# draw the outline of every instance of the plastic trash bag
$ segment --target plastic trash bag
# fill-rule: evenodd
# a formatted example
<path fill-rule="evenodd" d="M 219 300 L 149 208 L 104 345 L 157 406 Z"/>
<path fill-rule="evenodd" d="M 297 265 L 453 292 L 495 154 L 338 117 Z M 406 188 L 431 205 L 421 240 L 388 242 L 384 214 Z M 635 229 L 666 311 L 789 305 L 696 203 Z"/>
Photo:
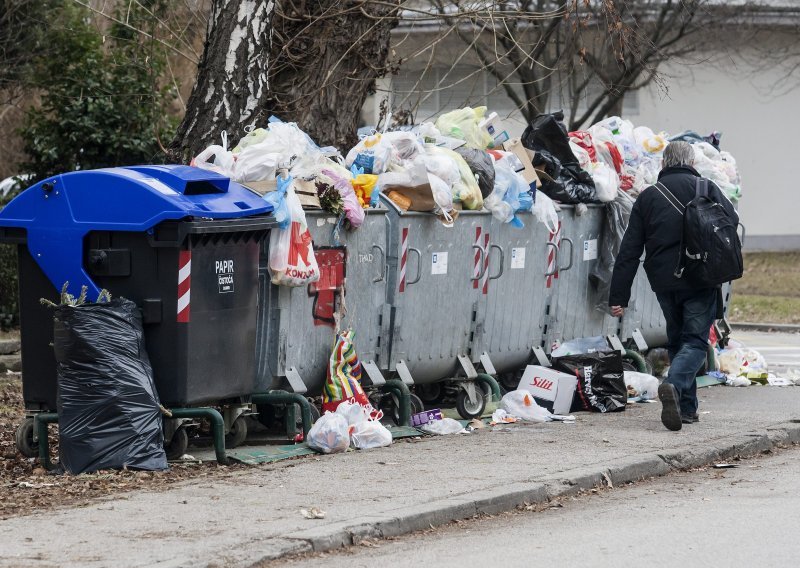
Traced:
<path fill-rule="evenodd" d="M 351 443 L 353 447 L 363 450 L 368 449 L 388 446 L 392 444 L 392 434 L 386 427 L 377 420 L 366 420 L 355 425 L 351 434 Z"/>
<path fill-rule="evenodd" d="M 597 199 L 602 202 L 609 202 L 615 200 L 620 184 L 620 179 L 616 172 L 610 167 L 603 163 L 599 162 L 591 164 L 590 171 L 595 184 Z"/>
<path fill-rule="evenodd" d="M 335 411 L 339 405 L 346 401 L 354 402 L 366 408 L 372 408 L 360 383 L 362 367 L 356 353 L 354 341 L 355 332 L 348 329 L 337 333 L 328 365 L 326 381 L 323 388 L 322 405 L 323 410 Z"/>
<path fill-rule="evenodd" d="M 551 233 L 556 233 L 558 229 L 559 223 L 558 215 L 555 204 L 550 197 L 538 190 L 537 191 L 532 210 L 538 221 L 545 225 Z"/>
<path fill-rule="evenodd" d="M 479 125 L 487 110 L 485 106 L 473 108 L 467 107 L 449 112 L 442 115 L 436 120 L 435 127 L 444 135 L 464 140 L 468 146 L 475 149 L 484 150 L 492 143 L 493 139 L 491 135 Z"/>
<path fill-rule="evenodd" d="M 507 152 L 497 152 L 502 157 L 494 163 L 495 173 L 495 185 L 493 191 L 484 201 L 484 207 L 491 212 L 494 217 L 504 223 L 509 223 L 519 228 L 525 227 L 523 223 L 515 214 L 521 211 L 531 210 L 533 206 L 533 199 L 530 193 L 530 187 L 521 175 L 515 172 L 507 158 Z"/>
<path fill-rule="evenodd" d="M 596 352 L 599 351 L 604 351 L 608 349 L 608 341 L 602 336 L 596 336 L 584 338 L 576 338 L 564 342 L 551 352 L 551 357 L 558 357 Z"/>
<path fill-rule="evenodd" d="M 384 139 L 382 134 L 376 134 L 361 139 L 358 144 L 349 151 L 345 159 L 346 164 L 348 168 L 355 165 L 363 169 L 364 173 L 377 175 L 386 171 L 391 161 L 392 157 L 393 146 L 389 140 Z"/>
<path fill-rule="evenodd" d="M 658 394 L 659 380 L 655 377 L 649 374 L 630 371 L 625 370 L 624 375 L 625 384 L 629 389 L 633 389 L 638 397 L 643 400 L 652 400 L 657 398 Z"/>
<path fill-rule="evenodd" d="M 645 151 L 652 154 L 659 154 L 663 152 L 669 142 L 663 134 L 655 134 L 649 127 L 641 126 L 633 129 L 633 133 L 636 143 Z"/>
<path fill-rule="evenodd" d="M 445 435 L 463 433 L 468 433 L 461 424 L 461 423 L 454 419 L 450 418 L 444 418 L 440 420 L 433 420 L 417 428 L 426 433 L 436 435 Z"/>
<path fill-rule="evenodd" d="M 335 412 L 338 414 L 343 416 L 351 426 L 359 424 L 366 421 L 370 418 L 367 408 L 356 402 L 355 399 L 349 399 L 341 402 L 336 408 Z"/>
<path fill-rule="evenodd" d="M 365 216 L 364 210 L 356 194 L 352 184 L 352 179 L 342 176 L 331 170 L 326 169 L 321 172 L 333 181 L 334 188 L 338 191 L 342 198 L 346 218 L 352 228 L 359 228 L 363 223 Z"/>
<path fill-rule="evenodd" d="M 284 230 L 288 228 L 291 222 L 291 218 L 286 198 L 287 192 L 292 183 L 292 178 L 289 176 L 278 176 L 276 180 L 277 186 L 276 190 L 264 194 L 263 199 L 273 206 L 273 214 L 280 230 Z"/>
<path fill-rule="evenodd" d="M 573 153 L 577 159 L 579 164 L 582 169 L 589 171 L 591 167 L 592 163 L 591 157 L 589 152 L 585 148 L 570 140 L 570 147 Z"/>
<path fill-rule="evenodd" d="M 426 148 L 426 153 L 435 156 L 442 156 L 450 158 L 455 163 L 458 168 L 459 174 L 459 180 L 454 183 L 453 188 L 453 200 L 461 203 L 465 209 L 474 210 L 478 210 L 482 208 L 483 204 L 483 199 L 476 179 L 469 167 L 462 157 L 454 151 L 443 148 L 430 146 Z"/>
<path fill-rule="evenodd" d="M 597 290 L 595 309 L 610 315 L 610 309 L 608 301 L 614 265 L 628 224 L 634 201 L 622 191 L 618 191 L 615 200 L 606 204 L 604 217 L 599 244 L 600 248 L 598 258 L 589 275 L 589 281 Z"/>
<path fill-rule="evenodd" d="M 721 371 L 725 373 L 738 375 L 752 370 L 763 371 L 767 370 L 767 363 L 763 356 L 756 350 L 742 347 L 722 350 L 717 358 Z"/>
<path fill-rule="evenodd" d="M 113 468 L 126 468 L 149 470 L 162 470 L 168 467 L 163 445 L 162 417 L 151 366 L 146 352 L 140 311 L 134 302 L 123 298 L 116 298 L 107 303 L 83 304 L 78 306 L 62 305 L 56 308 L 54 318 L 54 352 L 57 363 L 60 462 L 67 472 L 75 474 Z"/>
<path fill-rule="evenodd" d="M 350 446 L 350 433 L 353 428 L 342 415 L 331 412 L 325 412 L 313 425 L 309 431 L 307 437 L 307 443 L 310 448 L 325 454 L 345 452 Z"/>
<path fill-rule="evenodd" d="M 572 411 L 583 410 L 592 410 L 602 412 L 609 412 L 624 411 L 627 403 L 627 388 L 625 384 L 621 353 L 615 351 L 607 351 L 568 356 L 552 359 L 552 366 L 556 370 L 578 377 L 578 386 L 573 400 Z"/>
<path fill-rule="evenodd" d="M 292 179 L 289 175 L 284 198 L 291 223 L 285 228 L 274 230 L 270 234 L 269 267 L 272 284 L 294 287 L 303 286 L 319 280 L 320 274 L 313 247 L 312 239 L 307 224 L 305 214 L 292 186 Z"/>
<path fill-rule="evenodd" d="M 455 150 L 466 162 L 472 172 L 477 177 L 477 182 L 483 198 L 485 198 L 493 191 L 495 184 L 495 163 L 491 156 L 485 151 L 466 147 L 462 147 Z"/>
<path fill-rule="evenodd" d="M 552 413 L 537 404 L 532 394 L 526 390 L 522 389 L 508 392 L 501 400 L 500 407 L 510 415 L 524 421 L 531 422 L 547 422 L 552 420 Z"/>

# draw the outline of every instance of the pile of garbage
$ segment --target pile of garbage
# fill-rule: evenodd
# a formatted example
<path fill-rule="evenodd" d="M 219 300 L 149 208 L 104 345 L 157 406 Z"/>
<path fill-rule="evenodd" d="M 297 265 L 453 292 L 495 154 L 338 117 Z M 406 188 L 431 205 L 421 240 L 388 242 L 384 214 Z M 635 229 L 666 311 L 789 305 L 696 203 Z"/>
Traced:
<path fill-rule="evenodd" d="M 769 370 L 767 362 L 761 353 L 754 349 L 747 347 L 737 340 L 729 339 L 724 348 L 720 345 L 715 345 L 715 350 L 717 369 L 709 374 L 728 386 L 745 387 L 753 385 L 774 386 L 800 386 L 800 371 L 796 370 L 777 373 Z"/>

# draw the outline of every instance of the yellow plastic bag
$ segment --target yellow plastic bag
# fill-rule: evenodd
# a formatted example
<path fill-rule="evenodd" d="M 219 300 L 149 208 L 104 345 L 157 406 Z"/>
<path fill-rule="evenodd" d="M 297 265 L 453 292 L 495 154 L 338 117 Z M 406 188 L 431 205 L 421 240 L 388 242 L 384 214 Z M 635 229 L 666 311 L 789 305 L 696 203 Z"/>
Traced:
<path fill-rule="evenodd" d="M 460 180 L 453 185 L 453 201 L 461 203 L 464 208 L 470 210 L 480 210 L 483 206 L 483 199 L 475 176 L 464 159 L 457 153 L 449 149 L 427 145 L 426 151 L 433 155 L 443 155 L 452 159 L 458 166 L 460 176 Z"/>
<path fill-rule="evenodd" d="M 444 114 L 437 119 L 435 126 L 443 135 L 464 140 L 469 147 L 482 150 L 486 149 L 493 140 L 492 136 L 478 125 L 484 117 L 487 107 L 482 106 L 474 108 L 467 107 Z"/>
<path fill-rule="evenodd" d="M 368 208 L 370 203 L 372 192 L 377 184 L 378 176 L 370 174 L 358 174 L 351 182 L 360 205 L 364 208 Z"/>

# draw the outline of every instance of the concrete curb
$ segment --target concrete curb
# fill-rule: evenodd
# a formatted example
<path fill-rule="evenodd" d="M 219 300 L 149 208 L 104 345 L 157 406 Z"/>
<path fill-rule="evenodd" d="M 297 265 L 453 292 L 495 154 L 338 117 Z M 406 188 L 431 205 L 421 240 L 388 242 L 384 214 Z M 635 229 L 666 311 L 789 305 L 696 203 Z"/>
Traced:
<path fill-rule="evenodd" d="M 296 533 L 252 543 L 259 550 L 250 556 L 247 566 L 305 552 L 321 552 L 358 544 L 368 538 L 385 538 L 398 536 L 446 524 L 452 521 L 471 518 L 477 514 L 495 514 L 514 510 L 522 506 L 544 504 L 558 497 L 570 496 L 611 483 L 615 486 L 666 475 L 672 472 L 701 467 L 722 461 L 751 457 L 782 447 L 800 443 L 800 420 L 773 425 L 764 431 L 743 433 L 719 439 L 699 447 L 680 448 L 656 453 L 631 456 L 613 461 L 605 465 L 593 465 L 565 471 L 545 477 L 440 500 L 401 508 L 361 519 L 357 522 L 347 521 L 323 525 Z"/>
<path fill-rule="evenodd" d="M 780 332 L 785 332 L 800 333 L 800 325 L 792 324 L 760 323 L 750 322 L 739 322 L 735 323 L 729 323 L 732 329 L 747 330 L 747 331 Z"/>

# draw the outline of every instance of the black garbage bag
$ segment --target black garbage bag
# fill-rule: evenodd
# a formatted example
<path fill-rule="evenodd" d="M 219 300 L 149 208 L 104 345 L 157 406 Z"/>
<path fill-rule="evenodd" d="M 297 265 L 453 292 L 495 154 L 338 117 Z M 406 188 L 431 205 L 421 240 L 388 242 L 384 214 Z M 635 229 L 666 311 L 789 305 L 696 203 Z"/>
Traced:
<path fill-rule="evenodd" d="M 569 145 L 567 130 L 563 122 L 563 112 L 538 115 L 525 130 L 522 136 L 523 146 L 536 152 L 532 163 L 536 169 L 544 170 L 551 179 L 543 182 L 540 190 L 554 200 L 567 204 L 598 202 L 594 181 L 590 174 L 581 168 Z"/>
<path fill-rule="evenodd" d="M 602 412 L 611 412 L 624 411 L 627 403 L 627 388 L 625 383 L 622 356 L 618 351 L 606 351 L 553 358 L 552 363 L 554 369 L 578 377 L 578 383 L 570 412 L 585 410 L 590 410 Z"/>
<path fill-rule="evenodd" d="M 625 193 L 618 191 L 615 200 L 605 204 L 605 213 L 601 233 L 599 257 L 589 275 L 589 281 L 597 292 L 595 309 L 604 313 L 611 314 L 608 302 L 614 265 L 619 251 L 624 234 L 627 228 L 634 201 Z"/>
<path fill-rule="evenodd" d="M 558 159 L 545 149 L 535 153 L 532 163 L 535 168 L 547 175 L 540 175 L 541 185 L 538 189 L 554 200 L 565 204 L 586 203 L 597 202 L 596 191 L 593 180 L 588 172 L 580 168 L 578 164 L 563 165 Z"/>
<path fill-rule="evenodd" d="M 569 145 L 569 140 L 566 127 L 563 123 L 564 116 L 562 111 L 549 114 L 541 114 L 535 117 L 523 132 L 521 139 L 523 146 L 536 151 L 545 150 L 549 152 L 563 164 L 578 164 L 578 160 L 574 155 Z"/>
<path fill-rule="evenodd" d="M 477 177 L 477 181 L 483 198 L 487 197 L 493 192 L 495 181 L 494 159 L 485 151 L 462 146 L 455 150 L 466 162 L 471 170 Z"/>
<path fill-rule="evenodd" d="M 162 470 L 168 468 L 163 443 L 162 419 L 151 366 L 145 350 L 140 311 L 132 301 L 117 297 L 107 303 L 58 306 L 55 311 L 54 326 L 54 348 L 58 372 L 59 453 L 61 464 L 68 473 L 76 474 L 110 468 L 129 468 L 149 470 Z"/>

